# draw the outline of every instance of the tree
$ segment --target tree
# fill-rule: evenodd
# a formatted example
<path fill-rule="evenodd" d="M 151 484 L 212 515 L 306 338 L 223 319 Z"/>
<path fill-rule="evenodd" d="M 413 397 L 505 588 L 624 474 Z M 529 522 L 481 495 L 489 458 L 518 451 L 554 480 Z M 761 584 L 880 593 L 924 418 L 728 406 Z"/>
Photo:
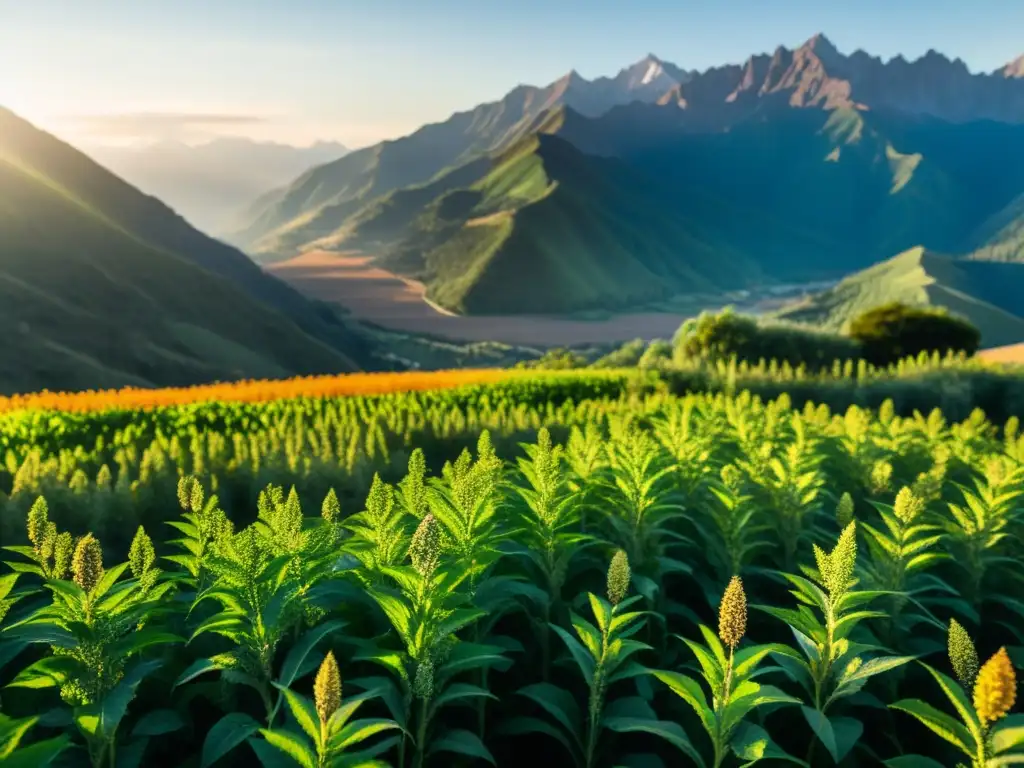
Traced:
<path fill-rule="evenodd" d="M 849 335 L 861 344 L 865 359 L 876 365 L 886 365 L 923 352 L 965 352 L 971 356 L 979 349 L 981 337 L 979 330 L 967 320 L 950 314 L 943 308 L 921 308 L 895 302 L 866 311 L 851 322 Z"/>

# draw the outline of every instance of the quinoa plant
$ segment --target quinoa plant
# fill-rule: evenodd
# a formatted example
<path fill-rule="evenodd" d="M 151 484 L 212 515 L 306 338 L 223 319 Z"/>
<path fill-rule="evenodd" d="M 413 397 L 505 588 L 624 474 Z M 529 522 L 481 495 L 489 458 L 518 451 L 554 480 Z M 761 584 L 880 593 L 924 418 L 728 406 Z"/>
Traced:
<path fill-rule="evenodd" d="M 502 730 L 508 734 L 539 733 L 555 739 L 565 748 L 576 766 L 591 768 L 600 764 L 602 754 L 598 746 L 603 731 L 655 733 L 670 741 L 692 759 L 701 759 L 685 733 L 677 724 L 659 720 L 644 699 L 636 696 L 623 697 L 608 702 L 610 687 L 650 674 L 649 669 L 632 658 L 638 653 L 652 648 L 646 644 L 630 638 L 643 628 L 646 611 L 627 611 L 641 596 L 626 597 L 632 576 L 626 551 L 618 550 L 612 558 L 607 574 L 607 600 L 592 593 L 586 593 L 595 621 L 594 625 L 574 613 L 569 616 L 575 637 L 560 626 L 551 626 L 565 643 L 571 659 L 585 682 L 587 693 L 585 706 L 581 706 L 573 693 L 548 682 L 535 683 L 518 690 L 520 695 L 529 699 L 546 713 L 549 719 L 518 717 L 506 722 Z"/>
<path fill-rule="evenodd" d="M 816 743 L 821 742 L 836 763 L 851 751 L 863 733 L 863 724 L 854 718 L 827 714 L 836 703 L 859 692 L 871 677 L 900 666 L 912 659 L 907 656 L 866 656 L 877 649 L 876 644 L 859 642 L 851 636 L 863 621 L 886 616 L 881 611 L 857 610 L 886 593 L 875 591 L 857 591 L 854 576 L 857 556 L 856 521 L 852 521 L 842 532 L 830 554 L 813 545 L 817 569 L 811 578 L 790 574 L 782 574 L 794 588 L 790 591 L 800 604 L 796 609 L 756 606 L 760 610 L 788 623 L 800 650 L 773 651 L 773 655 L 787 675 L 803 689 L 806 704 L 800 709 L 817 738 L 811 744 L 808 757 L 809 763 Z"/>
<path fill-rule="evenodd" d="M 1017 683 L 1015 670 L 1005 648 L 1001 648 L 979 668 L 978 657 L 973 641 L 956 620 L 950 622 L 948 637 L 949 660 L 957 681 L 921 662 L 943 692 L 956 712 L 959 720 L 920 699 L 904 699 L 891 704 L 891 708 L 911 715 L 933 732 L 955 747 L 970 760 L 970 768 L 991 768 L 1024 762 L 1024 717 L 1009 714 L 1016 700 Z M 889 760 L 888 765 L 896 766 L 914 758 L 921 765 L 939 765 L 934 760 L 914 755 Z"/>
<path fill-rule="evenodd" d="M 493 698 L 492 694 L 482 687 L 454 679 L 461 673 L 507 664 L 500 647 L 462 641 L 455 636 L 457 632 L 482 618 L 486 612 L 471 605 L 469 592 L 464 588 L 473 571 L 473 564 L 446 553 L 443 547 L 441 523 L 429 513 L 420 522 L 411 539 L 408 552 L 410 564 L 386 568 L 382 571 L 395 585 L 370 585 L 369 593 L 383 611 L 402 644 L 402 650 L 374 649 L 356 657 L 385 667 L 394 677 L 362 678 L 355 682 L 366 688 L 383 688 L 385 702 L 404 736 L 400 749 L 400 763 L 405 764 L 407 751 L 411 751 L 411 766 L 422 768 L 429 754 L 448 751 L 494 760 L 478 735 L 464 729 L 436 728 L 439 711 L 446 706 L 476 701 L 479 697 Z"/>
<path fill-rule="evenodd" d="M 759 684 L 752 679 L 766 671 L 757 667 L 771 652 L 786 652 L 784 647 L 772 644 L 750 646 L 738 651 L 747 628 L 747 604 L 742 582 L 738 576 L 733 576 L 723 594 L 719 609 L 718 635 L 704 625 L 699 626 L 705 645 L 683 638 L 699 663 L 704 681 L 711 694 L 710 704 L 699 682 L 679 672 L 657 670 L 653 674 L 690 706 L 697 715 L 712 744 L 712 767 L 720 768 L 730 751 L 745 760 L 763 758 L 792 759 L 773 743 L 764 728 L 744 720 L 756 708 L 768 705 L 799 704 L 799 700 L 772 686 Z"/>
<path fill-rule="evenodd" d="M 303 768 L 387 768 L 388 763 L 376 758 L 393 747 L 398 738 L 385 739 L 374 745 L 355 749 L 377 734 L 399 727 L 393 721 L 379 718 L 352 720 L 352 716 L 367 699 L 373 698 L 374 693 L 366 693 L 343 700 L 340 672 L 334 654 L 327 653 L 316 675 L 313 701 L 285 686 L 277 684 L 295 721 L 303 734 L 281 728 L 260 728 L 262 739 L 250 738 L 250 745 L 267 768 L 278 765 L 278 758 L 282 755 Z"/>

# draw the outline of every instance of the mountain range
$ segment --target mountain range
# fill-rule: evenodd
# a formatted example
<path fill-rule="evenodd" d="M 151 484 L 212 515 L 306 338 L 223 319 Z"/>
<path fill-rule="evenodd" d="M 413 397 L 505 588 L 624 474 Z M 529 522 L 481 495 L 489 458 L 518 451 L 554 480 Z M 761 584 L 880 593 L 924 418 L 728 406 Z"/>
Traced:
<path fill-rule="evenodd" d="M 970 72 L 964 63 L 931 51 L 920 59 L 883 61 L 860 50 L 845 56 L 820 34 L 802 45 L 697 73 L 650 55 L 612 77 L 588 81 L 573 71 L 546 87 L 518 86 L 501 99 L 309 170 L 251 205 L 247 225 L 230 238 L 262 262 L 285 258 L 310 248 L 364 251 L 401 274 L 424 281 L 429 299 L 448 309 L 464 313 L 550 313 L 635 306 L 679 294 L 842 277 L 916 246 L 975 259 L 1020 259 L 1024 226 L 1024 57 L 986 75 Z"/>
<path fill-rule="evenodd" d="M 310 168 L 342 157 L 348 150 L 337 142 L 317 142 L 307 148 L 271 142 L 259 142 L 243 137 L 225 137 L 199 144 L 164 141 L 139 146 L 97 145 L 86 147 L 87 153 L 99 163 L 141 190 L 160 199 L 200 230 L 216 234 L 229 231 L 241 225 L 238 219 L 251 201 L 268 190 L 289 182 Z"/>
<path fill-rule="evenodd" d="M 347 371 L 360 368 L 367 350 L 330 308 L 313 303 L 262 270 L 241 252 L 201 233 L 157 199 L 144 194 L 81 153 L 4 109 L 0 109 L 0 323 L 4 329 L 4 353 L 0 358 L 0 392 L 154 385 L 181 385 L 229 379 Z"/>

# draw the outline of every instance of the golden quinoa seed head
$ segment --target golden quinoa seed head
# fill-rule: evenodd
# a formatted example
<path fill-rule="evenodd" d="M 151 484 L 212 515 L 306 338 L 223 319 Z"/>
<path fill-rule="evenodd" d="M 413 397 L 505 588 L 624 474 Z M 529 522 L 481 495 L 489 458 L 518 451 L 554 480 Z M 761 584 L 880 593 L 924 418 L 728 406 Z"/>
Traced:
<path fill-rule="evenodd" d="M 734 575 L 725 589 L 720 605 L 719 616 L 719 636 L 723 643 L 734 651 L 745 633 L 747 620 L 747 602 L 741 578 Z"/>
<path fill-rule="evenodd" d="M 75 548 L 71 566 L 74 582 L 86 592 L 91 592 L 99 582 L 103 575 L 102 554 L 100 542 L 89 532 L 79 540 Z"/>
<path fill-rule="evenodd" d="M 613 606 L 618 605 L 625 597 L 628 591 L 631 578 L 631 571 L 627 556 L 624 550 L 620 549 L 615 554 L 611 560 L 607 575 L 607 596 Z"/>
<path fill-rule="evenodd" d="M 314 688 L 314 699 L 317 713 L 321 723 L 326 723 L 329 719 L 341 706 L 342 690 L 340 671 L 333 652 L 328 652 L 320 666 L 315 679 Z"/>
<path fill-rule="evenodd" d="M 1016 678 L 1014 669 L 1004 646 L 981 667 L 975 684 L 973 698 L 974 706 L 983 725 L 994 722 L 1005 716 L 1014 705 L 1016 696 Z"/>
<path fill-rule="evenodd" d="M 966 691 L 971 691 L 975 683 L 979 669 L 979 661 L 974 644 L 966 630 L 955 619 L 951 619 L 948 631 L 948 652 L 951 665 L 957 678 Z"/>

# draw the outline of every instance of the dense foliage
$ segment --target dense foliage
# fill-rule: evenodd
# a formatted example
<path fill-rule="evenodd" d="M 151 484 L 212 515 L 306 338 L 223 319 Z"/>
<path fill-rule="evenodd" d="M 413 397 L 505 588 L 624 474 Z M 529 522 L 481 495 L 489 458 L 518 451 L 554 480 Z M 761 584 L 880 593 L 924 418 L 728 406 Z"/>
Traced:
<path fill-rule="evenodd" d="M 841 335 L 794 324 L 761 323 L 756 318 L 727 309 L 719 313 L 705 313 L 684 323 L 676 335 L 675 343 L 678 351 L 684 358 L 737 359 L 754 363 L 763 360 L 773 360 L 815 370 L 831 366 L 835 360 L 857 360 L 861 358 L 860 346 L 856 341 Z"/>
<path fill-rule="evenodd" d="M 1024 499 L 1024 441 L 1015 418 L 999 428 L 979 413 L 951 424 L 938 412 L 900 418 L 888 402 L 877 413 L 728 395 L 602 394 L 544 402 L 557 389 L 523 380 L 502 388 L 357 398 L 203 405 L 146 411 L 24 415 L 3 424 L 10 497 L 1 510 L 8 572 L 0 577 L 0 753 L 5 765 L 147 766 L 175 754 L 175 764 L 456 766 L 536 760 L 575 765 L 733 765 L 780 761 L 807 765 L 1003 765 L 1024 759 L 1024 723 L 1013 713 L 1024 606 L 1018 598 Z"/>
<path fill-rule="evenodd" d="M 981 334 L 972 324 L 941 309 L 913 307 L 896 302 L 868 310 L 852 319 L 848 333 L 841 334 L 792 323 L 760 322 L 754 317 L 738 314 L 730 309 L 717 313 L 705 313 L 684 323 L 680 328 L 675 340 L 677 355 L 685 359 L 738 360 L 754 363 L 763 360 L 804 367 L 812 371 L 830 367 L 836 362 L 865 360 L 873 365 L 884 367 L 923 353 L 964 353 L 971 356 L 979 349 Z"/>
<path fill-rule="evenodd" d="M 981 338 L 979 330 L 966 320 L 949 314 L 945 309 L 913 307 L 896 302 L 884 305 L 867 311 L 852 320 L 848 334 L 861 345 L 863 357 L 874 364 L 886 365 L 909 356 L 915 356 L 923 352 L 939 351 L 944 353 L 949 351 L 973 354 L 979 349 Z"/>

